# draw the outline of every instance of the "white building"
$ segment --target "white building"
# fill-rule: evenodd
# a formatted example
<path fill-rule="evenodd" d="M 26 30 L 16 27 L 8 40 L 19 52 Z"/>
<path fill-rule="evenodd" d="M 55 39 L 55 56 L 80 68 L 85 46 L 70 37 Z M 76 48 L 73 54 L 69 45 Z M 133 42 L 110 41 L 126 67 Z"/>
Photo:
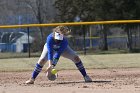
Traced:
<path fill-rule="evenodd" d="M 24 33 L 23 34 L 23 35 L 16 40 L 16 52 L 26 52 L 28 47 L 28 34 Z M 29 43 L 32 43 L 34 39 L 33 37 L 29 36 Z"/>
<path fill-rule="evenodd" d="M 0 34 L 0 42 L 1 40 L 0 45 L 0 51 L 3 52 L 27 52 L 28 51 L 28 47 L 29 43 L 31 44 L 34 40 L 34 38 L 30 36 L 29 37 L 28 39 L 28 34 L 24 32 L 4 32 Z"/>

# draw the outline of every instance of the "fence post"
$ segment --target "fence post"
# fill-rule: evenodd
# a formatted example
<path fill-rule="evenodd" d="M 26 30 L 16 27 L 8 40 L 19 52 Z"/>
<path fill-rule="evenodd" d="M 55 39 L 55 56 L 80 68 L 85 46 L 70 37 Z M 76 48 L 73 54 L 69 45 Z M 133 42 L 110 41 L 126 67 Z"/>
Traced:
<path fill-rule="evenodd" d="M 28 26 L 27 28 L 28 38 L 28 56 L 30 59 L 30 45 L 29 34 L 30 36 L 29 30 L 30 30 Z"/>
<path fill-rule="evenodd" d="M 84 44 L 83 42 L 84 46 L 84 55 L 86 55 L 86 37 L 85 39 L 86 34 L 85 30 L 86 30 L 84 25 L 82 26 L 83 32 L 84 36 L 83 34 L 84 40 Z"/>

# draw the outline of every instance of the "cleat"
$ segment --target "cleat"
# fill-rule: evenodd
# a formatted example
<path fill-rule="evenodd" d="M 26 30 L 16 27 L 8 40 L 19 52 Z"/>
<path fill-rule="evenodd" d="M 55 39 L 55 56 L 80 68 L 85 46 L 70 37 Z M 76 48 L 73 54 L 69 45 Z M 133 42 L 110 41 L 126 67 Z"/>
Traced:
<path fill-rule="evenodd" d="M 92 82 L 92 80 L 87 74 L 84 78 L 85 82 Z"/>
<path fill-rule="evenodd" d="M 28 80 L 24 83 L 29 84 L 34 84 L 35 79 L 32 78 Z"/>

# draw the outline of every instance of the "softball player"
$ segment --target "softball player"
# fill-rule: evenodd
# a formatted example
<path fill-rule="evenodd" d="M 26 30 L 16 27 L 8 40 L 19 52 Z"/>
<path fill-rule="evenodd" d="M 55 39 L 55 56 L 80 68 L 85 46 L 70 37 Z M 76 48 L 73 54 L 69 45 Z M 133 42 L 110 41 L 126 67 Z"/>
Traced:
<path fill-rule="evenodd" d="M 34 82 L 36 78 L 41 71 L 43 66 L 44 66 L 46 62 L 49 62 L 49 64 L 46 71 L 49 73 L 51 70 L 51 69 L 55 67 L 60 57 L 61 56 L 62 56 L 69 59 L 73 61 L 78 69 L 81 73 L 86 83 L 87 82 L 91 82 L 92 80 L 87 74 L 82 62 L 78 55 L 69 47 L 68 42 L 65 36 L 71 31 L 65 26 L 56 26 L 58 27 L 54 28 L 52 33 L 48 36 L 41 55 L 35 67 L 33 73 L 32 71 L 32 76 L 27 82 L 26 80 L 26 84 L 34 84 Z"/>

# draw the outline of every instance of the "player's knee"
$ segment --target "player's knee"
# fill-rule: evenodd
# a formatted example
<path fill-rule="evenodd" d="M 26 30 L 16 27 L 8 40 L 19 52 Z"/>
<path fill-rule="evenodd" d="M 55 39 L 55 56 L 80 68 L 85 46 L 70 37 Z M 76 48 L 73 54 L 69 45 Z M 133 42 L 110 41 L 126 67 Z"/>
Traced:
<path fill-rule="evenodd" d="M 79 56 L 75 56 L 74 59 L 75 62 L 79 62 L 80 60 Z"/>
<path fill-rule="evenodd" d="M 42 59 L 37 63 L 40 64 L 41 66 L 45 66 L 43 65 L 47 62 L 46 61 L 45 59 Z"/>

